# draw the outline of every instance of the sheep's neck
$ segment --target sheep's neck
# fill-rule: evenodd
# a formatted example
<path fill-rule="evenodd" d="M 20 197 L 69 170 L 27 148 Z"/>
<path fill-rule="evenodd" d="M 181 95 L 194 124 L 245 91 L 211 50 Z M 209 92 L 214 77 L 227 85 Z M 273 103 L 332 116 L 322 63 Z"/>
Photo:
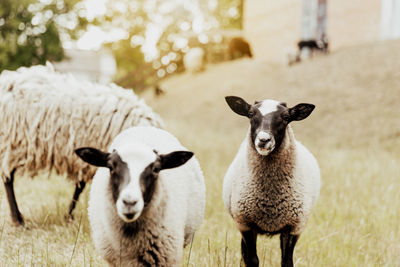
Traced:
<path fill-rule="evenodd" d="M 168 194 L 165 193 L 162 183 L 158 183 L 157 190 L 154 194 L 151 201 L 138 220 L 130 224 L 125 223 L 121 225 L 122 234 L 117 252 L 121 257 L 122 259 L 126 259 L 127 262 L 138 259 L 142 266 L 176 266 L 172 263 L 176 260 L 171 256 L 171 252 L 165 244 L 169 242 L 173 242 L 174 237 L 170 235 L 168 230 L 164 224 L 164 219 L 166 215 L 166 206 L 168 202 Z"/>
<path fill-rule="evenodd" d="M 286 179 L 293 176 L 293 172 L 295 156 L 295 141 L 293 133 L 289 125 L 286 130 L 284 138 L 280 146 L 267 156 L 263 156 L 258 153 L 255 148 L 250 135 L 248 135 L 248 139 L 250 143 L 248 147 L 248 154 L 247 161 L 249 169 L 252 171 L 253 177 L 256 177 L 260 179 L 267 179 L 271 180 L 280 179 L 278 180 Z"/>

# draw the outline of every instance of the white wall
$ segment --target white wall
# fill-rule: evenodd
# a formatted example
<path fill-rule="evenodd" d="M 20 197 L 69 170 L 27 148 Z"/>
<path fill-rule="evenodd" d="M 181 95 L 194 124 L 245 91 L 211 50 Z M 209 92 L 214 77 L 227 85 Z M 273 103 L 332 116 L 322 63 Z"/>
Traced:
<path fill-rule="evenodd" d="M 395 39 L 400 38 L 400 0 L 382 0 L 381 19 L 381 38 L 384 39 Z"/>
<path fill-rule="evenodd" d="M 303 0 L 302 12 L 301 25 L 301 40 L 305 40 L 316 39 L 317 19 L 317 8 L 318 0 Z"/>

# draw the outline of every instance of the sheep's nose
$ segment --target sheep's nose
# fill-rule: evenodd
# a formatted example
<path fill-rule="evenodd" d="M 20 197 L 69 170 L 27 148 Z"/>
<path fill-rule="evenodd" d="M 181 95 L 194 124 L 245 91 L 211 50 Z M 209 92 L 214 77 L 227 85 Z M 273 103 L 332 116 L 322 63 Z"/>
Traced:
<path fill-rule="evenodd" d="M 271 139 L 270 137 L 263 137 L 259 139 L 260 142 L 265 144 L 266 143 L 272 140 Z"/>
<path fill-rule="evenodd" d="M 136 205 L 138 201 L 136 200 L 129 200 L 123 199 L 122 201 L 124 205 L 128 207 L 132 207 Z"/>

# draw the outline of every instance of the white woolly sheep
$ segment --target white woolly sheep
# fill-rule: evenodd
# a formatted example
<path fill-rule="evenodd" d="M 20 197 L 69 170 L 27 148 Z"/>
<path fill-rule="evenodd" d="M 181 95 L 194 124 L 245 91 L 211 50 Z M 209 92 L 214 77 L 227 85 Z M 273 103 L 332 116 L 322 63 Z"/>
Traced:
<path fill-rule="evenodd" d="M 309 116 L 315 106 L 311 104 L 299 104 L 291 108 L 287 107 L 285 103 L 272 100 L 265 100 L 251 105 L 239 97 L 229 96 L 226 100 L 231 109 L 237 114 L 248 117 L 251 125 L 246 137 L 240 147 L 224 178 L 223 191 L 224 203 L 242 235 L 241 247 L 243 260 L 247 266 L 259 266 L 256 248 L 257 234 L 264 234 L 271 235 L 280 234 L 280 239 L 282 258 L 282 266 L 293 266 L 293 253 L 296 242 L 304 229 L 312 208 L 315 204 L 319 194 L 320 184 L 320 172 L 317 161 L 311 153 L 300 143 L 295 138 L 289 123 L 296 120 L 302 120 Z"/>
<path fill-rule="evenodd" d="M 151 109 L 130 90 L 126 90 L 114 84 L 104 85 L 78 80 L 70 74 L 61 74 L 54 71 L 51 65 L 45 66 L 36 66 L 29 68 L 20 68 L 16 71 L 3 71 L 0 76 L 0 174 L 3 179 L 10 207 L 12 220 L 18 225 L 24 225 L 23 217 L 18 208 L 13 189 L 14 175 L 17 169 L 23 171 L 33 177 L 39 172 L 49 172 L 53 169 L 59 174 L 66 174 L 70 180 L 77 184 L 69 210 L 70 217 L 82 190 L 94 174 L 95 168 L 85 164 L 74 155 L 74 149 L 78 147 L 95 145 L 100 148 L 106 149 L 114 137 L 124 129 L 137 125 L 150 125 L 162 127 L 162 121 Z"/>
<path fill-rule="evenodd" d="M 115 138 L 107 152 L 88 147 L 77 149 L 76 153 L 85 161 L 93 165 L 107 168 L 99 168 L 94 177 L 92 183 L 88 210 L 93 240 L 96 248 L 106 261 L 113 266 L 180 266 L 183 249 L 192 239 L 203 218 L 205 205 L 205 187 L 203 175 L 199 163 L 187 149 L 181 145 L 175 137 L 166 131 L 152 127 L 133 127 L 124 131 Z"/>
<path fill-rule="evenodd" d="M 203 49 L 198 47 L 194 47 L 196 48 L 191 48 L 184 56 L 183 60 L 184 66 L 186 71 L 193 73 L 202 71 L 204 68 L 204 64 L 205 64 L 204 60 L 205 54 Z"/>

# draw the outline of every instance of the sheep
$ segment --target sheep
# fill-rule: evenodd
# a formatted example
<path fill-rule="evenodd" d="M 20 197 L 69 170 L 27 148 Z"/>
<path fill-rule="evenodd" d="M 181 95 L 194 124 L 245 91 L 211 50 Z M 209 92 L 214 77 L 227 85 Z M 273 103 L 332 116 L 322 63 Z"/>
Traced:
<path fill-rule="evenodd" d="M 90 194 L 88 211 L 93 241 L 97 250 L 108 263 L 113 266 L 180 266 L 183 249 L 193 238 L 195 231 L 200 225 L 203 218 L 205 205 L 205 185 L 202 171 L 198 162 L 193 156 L 193 152 L 187 151 L 174 136 L 164 130 L 153 127 L 133 127 L 122 132 L 115 138 L 107 153 L 92 147 L 78 148 L 76 152 L 85 162 L 100 167 L 93 178 Z"/>
<path fill-rule="evenodd" d="M 184 66 L 186 71 L 193 73 L 203 71 L 204 69 L 205 62 L 204 57 L 205 59 L 205 53 L 203 49 L 199 47 L 194 47 L 196 48 L 191 48 L 184 56 L 183 60 Z"/>
<path fill-rule="evenodd" d="M 259 266 L 256 248 L 257 234 L 266 234 L 270 236 L 280 234 L 280 241 L 282 257 L 282 266 L 293 266 L 293 252 L 296 243 L 305 226 L 312 209 L 319 195 L 320 185 L 320 172 L 318 164 L 313 155 L 301 144 L 295 138 L 289 122 L 302 120 L 309 116 L 315 107 L 311 104 L 299 104 L 289 109 L 285 103 L 272 100 L 264 100 L 251 105 L 240 97 L 230 96 L 225 98 L 230 108 L 236 113 L 250 118 L 250 128 L 224 178 L 223 187 L 223 198 L 225 206 L 235 222 L 242 236 L 241 247 L 243 260 L 246 266 Z"/>
<path fill-rule="evenodd" d="M 24 225 L 24 219 L 18 207 L 13 187 L 14 177 L 17 168 L 32 177 L 39 173 L 54 170 L 59 174 L 63 174 L 76 184 L 75 189 L 68 213 L 71 218 L 77 201 L 86 184 L 94 174 L 96 168 L 87 166 L 74 156 L 73 152 L 76 147 L 95 144 L 99 147 L 106 149 L 114 137 L 124 129 L 136 125 L 151 125 L 163 128 L 162 120 L 141 100 L 130 90 L 126 90 L 114 84 L 105 85 L 79 80 L 70 74 L 63 74 L 55 72 L 51 64 L 45 66 L 23 67 L 15 71 L 3 71 L 0 76 L 0 174 L 3 179 L 13 222 L 19 226 Z"/>
<path fill-rule="evenodd" d="M 229 47 L 228 52 L 231 60 L 242 57 L 247 56 L 252 59 L 253 55 L 249 44 L 244 38 L 240 37 L 235 37 L 231 39 L 229 43 Z"/>
<path fill-rule="evenodd" d="M 329 51 L 329 44 L 327 38 L 323 37 L 325 38 L 323 38 L 319 40 L 312 39 L 308 40 L 302 40 L 298 42 L 298 48 L 300 52 L 304 49 L 307 48 L 313 51 L 313 50 L 320 51 L 324 53 L 328 53 Z"/>
<path fill-rule="evenodd" d="M 297 43 L 298 48 L 298 52 L 297 55 L 299 59 L 299 60 L 295 62 L 299 62 L 302 60 L 312 57 L 316 54 L 321 53 L 325 54 L 329 53 L 329 43 L 327 38 L 323 36 L 322 38 L 317 40 L 315 39 L 306 40 L 302 40 Z"/>

